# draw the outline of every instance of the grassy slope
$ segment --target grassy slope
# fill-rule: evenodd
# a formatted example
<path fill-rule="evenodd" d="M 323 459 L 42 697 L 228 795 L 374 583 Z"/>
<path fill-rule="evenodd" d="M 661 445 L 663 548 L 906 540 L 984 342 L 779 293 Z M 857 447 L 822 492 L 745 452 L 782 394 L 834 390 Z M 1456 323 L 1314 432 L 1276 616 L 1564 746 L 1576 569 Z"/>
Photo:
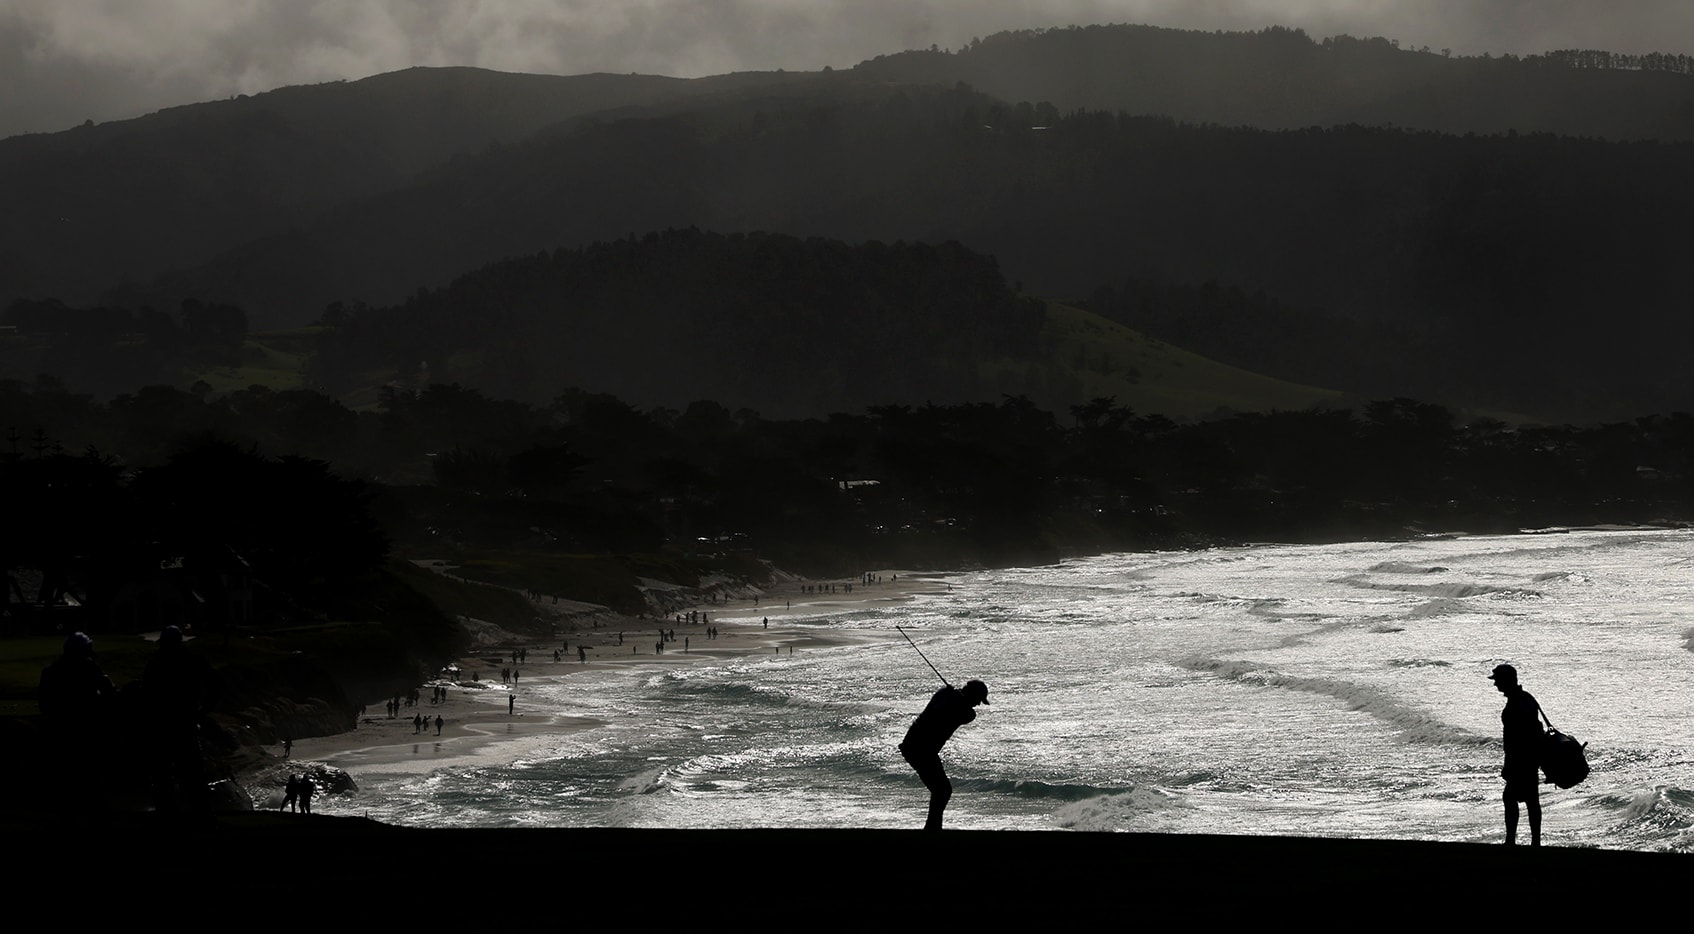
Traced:
<path fill-rule="evenodd" d="M 1175 418 L 1205 416 L 1222 409 L 1245 411 L 1296 410 L 1341 399 L 1340 392 L 1289 383 L 1225 365 L 1150 338 L 1138 332 L 1073 306 L 1050 301 L 1043 339 L 1046 358 L 1078 377 L 1088 398 L 1116 397 L 1117 402 L 1141 414 L 1161 414 Z"/>
<path fill-rule="evenodd" d="M 191 385 L 198 380 L 204 380 L 216 393 L 235 392 L 256 385 L 279 391 L 303 388 L 305 363 L 320 327 L 302 328 L 251 334 L 244 343 L 242 350 L 242 365 L 238 367 L 215 367 L 202 372 L 185 374 L 184 386 Z"/>

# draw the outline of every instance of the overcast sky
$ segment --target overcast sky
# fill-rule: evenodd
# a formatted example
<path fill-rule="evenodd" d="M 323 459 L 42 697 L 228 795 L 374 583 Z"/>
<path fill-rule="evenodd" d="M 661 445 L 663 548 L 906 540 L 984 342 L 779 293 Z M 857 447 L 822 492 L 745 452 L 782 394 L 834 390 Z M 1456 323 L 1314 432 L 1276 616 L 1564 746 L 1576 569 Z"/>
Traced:
<path fill-rule="evenodd" d="M 0 0 L 0 137 L 135 116 L 169 106 L 298 84 L 363 77 L 415 65 L 472 65 L 507 71 L 572 74 L 600 71 L 696 76 L 751 69 L 844 67 L 878 54 L 930 46 L 956 48 L 973 38 L 1008 29 L 1123 21 L 1186 28 L 1258 29 L 1272 24 L 1299 27 L 1314 35 L 1382 36 L 1462 53 L 1526 53 L 1570 47 L 1694 53 L 1694 0 L 288 0 Z"/>

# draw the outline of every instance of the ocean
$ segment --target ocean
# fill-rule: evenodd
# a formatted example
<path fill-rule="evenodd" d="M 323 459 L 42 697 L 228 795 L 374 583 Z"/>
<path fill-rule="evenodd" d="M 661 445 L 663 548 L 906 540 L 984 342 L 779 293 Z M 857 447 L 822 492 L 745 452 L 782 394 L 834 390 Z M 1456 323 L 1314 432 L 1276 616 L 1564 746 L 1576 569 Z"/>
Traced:
<path fill-rule="evenodd" d="M 1499 715 L 1504 700 L 1486 676 L 1497 663 L 1512 662 L 1555 726 L 1585 742 L 1592 775 L 1572 790 L 1542 786 L 1547 845 L 1694 852 L 1694 744 L 1689 740 L 1694 628 L 1688 617 L 1694 533 L 1662 530 L 1575 531 L 1327 545 L 1262 545 L 1181 552 L 1112 554 L 1035 567 L 931 576 L 938 592 L 897 605 L 851 603 L 783 619 L 781 625 L 840 642 L 787 653 L 584 672 L 525 684 L 525 707 L 585 719 L 587 727 L 493 743 L 462 757 L 403 763 L 343 761 L 361 790 L 320 799 L 315 809 L 422 827 L 921 827 L 927 795 L 895 747 L 940 680 L 894 627 L 901 626 L 949 681 L 986 680 L 991 700 L 942 753 L 955 788 L 946 823 L 953 828 L 1258 834 L 1492 842 L 1502 839 Z M 718 623 L 760 619 L 752 607 L 712 614 Z"/>

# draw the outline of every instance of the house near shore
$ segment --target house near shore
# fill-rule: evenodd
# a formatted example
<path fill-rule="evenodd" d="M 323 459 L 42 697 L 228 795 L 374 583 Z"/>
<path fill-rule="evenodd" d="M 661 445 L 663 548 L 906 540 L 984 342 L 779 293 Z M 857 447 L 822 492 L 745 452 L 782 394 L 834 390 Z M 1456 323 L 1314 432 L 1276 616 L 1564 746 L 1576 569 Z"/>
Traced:
<path fill-rule="evenodd" d="M 229 546 L 218 545 L 192 555 L 165 555 L 152 546 L 95 559 L 75 559 L 62 569 L 15 567 L 7 575 L 4 603 L 0 603 L 5 628 L 13 632 L 56 633 L 79 631 L 94 633 L 152 632 L 173 625 L 187 629 L 220 630 L 252 624 L 254 617 L 252 576 L 246 561 Z"/>

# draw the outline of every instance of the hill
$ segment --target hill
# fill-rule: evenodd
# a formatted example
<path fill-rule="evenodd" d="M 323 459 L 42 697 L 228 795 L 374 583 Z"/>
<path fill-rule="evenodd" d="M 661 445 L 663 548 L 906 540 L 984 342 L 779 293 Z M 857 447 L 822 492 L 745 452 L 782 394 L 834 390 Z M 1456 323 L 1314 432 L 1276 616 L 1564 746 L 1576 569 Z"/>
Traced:
<path fill-rule="evenodd" d="M 1004 101 L 1048 102 L 1062 111 L 1079 109 L 1169 116 L 1182 122 L 1277 129 L 1354 124 L 1436 131 L 1449 134 L 1538 133 L 1626 140 L 1694 138 L 1693 56 L 1671 54 L 1625 55 L 1596 50 L 1555 50 L 1535 56 L 1453 56 L 1449 50 L 1410 49 L 1383 38 L 1338 36 L 1315 40 L 1299 29 L 1273 27 L 1255 32 L 1213 32 L 1130 25 L 1095 25 L 998 33 L 955 51 L 913 51 L 879 57 L 856 66 L 858 72 L 896 83 L 967 84 Z"/>
<path fill-rule="evenodd" d="M 565 121 L 622 119 L 638 108 L 738 97 L 822 95 L 816 107 L 863 83 L 880 89 L 965 83 L 1008 107 L 1027 101 L 1045 116 L 1079 109 L 1167 116 L 1179 122 L 1279 129 L 1355 124 L 1465 133 L 1545 133 L 1624 140 L 1679 140 L 1694 135 L 1694 101 L 1688 56 L 1560 52 L 1526 58 L 1467 58 L 1397 48 L 1386 40 L 1337 37 L 1316 41 L 1297 30 L 1274 28 L 1255 33 L 1215 33 L 1118 25 L 996 34 L 958 51 L 903 52 L 863 62 L 849 72 L 738 74 L 691 80 L 639 75 L 511 75 L 470 68 L 417 68 L 358 81 L 301 87 L 168 109 L 142 118 L 0 140 L 0 197 L 10 208 L 0 220 L 0 308 L 19 297 L 84 303 L 115 286 L 146 283 L 169 270 L 198 267 L 222 253 L 300 228 L 417 179 L 459 158 L 514 144 Z M 455 259 L 445 269 L 463 271 L 504 254 L 492 253 Z M 386 302 L 390 296 L 361 288 L 342 297 Z M 653 229 L 630 224 L 595 238 Z M 419 283 L 384 284 L 402 292 Z M 893 240 L 889 230 L 862 233 Z"/>
<path fill-rule="evenodd" d="M 256 328 L 296 327 L 321 318 L 331 305 L 389 307 L 490 263 L 668 229 L 756 231 L 857 242 L 948 243 L 994 257 L 1016 292 L 1083 301 L 1104 316 L 1250 371 L 1373 397 L 1402 395 L 1581 420 L 1694 407 L 1694 380 L 1679 361 L 1690 287 L 1676 271 L 1690 247 L 1694 186 L 1686 172 L 1694 83 L 1686 56 L 1626 56 L 1568 51 L 1527 58 L 1459 58 L 1343 36 L 1317 42 L 1295 30 L 1216 34 L 1115 26 L 999 34 L 957 52 L 900 53 L 838 72 L 731 75 L 692 81 L 636 76 L 521 77 L 464 69 L 423 70 L 163 111 L 143 119 L 0 142 L 0 188 L 18 209 L 0 220 L 0 306 L 20 297 L 171 311 L 186 299 L 242 309 Z"/>
<path fill-rule="evenodd" d="M 172 108 L 140 118 L 0 140 L 0 238 L 0 307 L 21 296 L 85 303 L 113 285 L 150 280 L 167 270 L 200 263 L 234 246 L 309 224 L 339 205 L 392 189 L 459 156 L 527 138 L 547 126 L 578 115 L 758 83 L 761 76 L 727 76 L 693 81 L 652 76 L 590 74 L 571 77 L 507 74 L 472 68 L 415 68 L 351 82 L 284 88 L 267 93 Z"/>
<path fill-rule="evenodd" d="M 1341 403 L 1341 392 L 1296 384 L 1229 366 L 1153 338 L 1090 311 L 1058 303 L 1048 303 L 1041 343 L 1054 363 L 1062 365 L 1081 392 L 1070 405 L 1111 397 L 1132 410 L 1178 418 L 1201 417 L 1222 411 L 1253 412 L 1308 409 Z"/>
<path fill-rule="evenodd" d="M 297 381 L 330 389 L 346 399 L 374 398 L 377 384 L 456 382 L 496 397 L 546 405 L 570 388 L 608 393 L 643 407 L 683 408 L 701 398 L 779 419 L 887 405 L 945 404 L 1023 395 L 1053 411 L 1108 396 L 1138 410 L 1188 418 L 1225 410 L 1297 409 L 1336 399 L 1337 393 L 1283 382 L 1215 363 L 1078 308 L 1020 297 L 1006 284 L 993 259 L 952 244 L 845 243 L 772 234 L 723 234 L 676 230 L 494 264 L 395 306 L 347 313 L 333 328 L 259 335 L 243 374 L 259 377 L 263 366 L 310 342 L 304 377 L 281 373 L 281 389 Z"/>
<path fill-rule="evenodd" d="M 1085 297 L 1129 279 L 1182 288 L 1212 283 L 1372 332 L 1356 346 L 1326 344 L 1327 359 L 1298 372 L 1271 366 L 1304 331 L 1252 321 L 1262 338 L 1234 366 L 1339 389 L 1594 419 L 1690 407 L 1694 385 L 1674 349 L 1689 337 L 1680 309 L 1693 297 L 1678 268 L 1694 234 L 1680 219 L 1694 210 L 1694 180 L 1685 171 L 1694 143 L 1622 143 L 1548 136 L 1463 137 L 1359 127 L 1277 132 L 1182 125 L 1166 120 L 1004 106 L 969 89 L 872 91 L 854 84 L 841 93 L 736 99 L 674 113 L 583 123 L 458 162 L 425 181 L 346 208 L 323 221 L 125 295 L 132 306 L 195 293 L 244 306 L 261 324 L 304 323 L 339 298 L 391 305 L 421 286 L 444 285 L 451 273 L 510 257 L 667 228 L 758 230 L 847 241 L 956 242 L 994 257 L 1018 291 L 1056 298 Z M 1333 382 L 1313 374 L 1350 371 L 1361 381 Z M 1341 365 L 1366 348 L 1376 350 L 1361 367 Z M 1179 344 L 1188 340 L 1135 324 Z"/>

